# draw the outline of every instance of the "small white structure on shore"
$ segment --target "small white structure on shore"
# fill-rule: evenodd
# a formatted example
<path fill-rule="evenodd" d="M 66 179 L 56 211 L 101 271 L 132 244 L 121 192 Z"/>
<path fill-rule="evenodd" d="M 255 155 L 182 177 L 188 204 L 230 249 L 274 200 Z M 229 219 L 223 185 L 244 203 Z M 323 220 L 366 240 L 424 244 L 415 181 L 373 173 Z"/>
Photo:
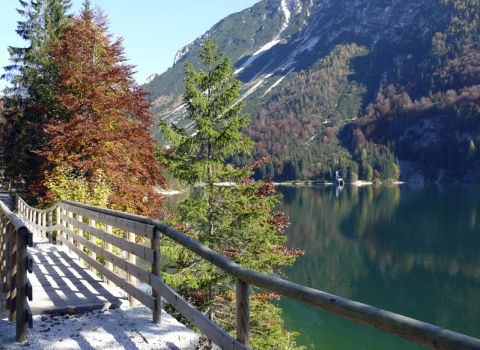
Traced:
<path fill-rule="evenodd" d="M 345 183 L 343 179 L 343 178 L 340 177 L 339 172 L 340 171 L 336 171 L 335 184 L 335 186 L 342 188 L 344 187 Z"/>

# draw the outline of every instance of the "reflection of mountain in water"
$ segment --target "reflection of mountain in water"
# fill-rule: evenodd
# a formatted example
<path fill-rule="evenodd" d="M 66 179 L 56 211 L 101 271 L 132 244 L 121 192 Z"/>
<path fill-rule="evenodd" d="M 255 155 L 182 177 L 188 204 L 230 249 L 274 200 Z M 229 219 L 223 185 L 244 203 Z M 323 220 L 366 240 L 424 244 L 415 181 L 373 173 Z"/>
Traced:
<path fill-rule="evenodd" d="M 406 187 L 346 188 L 337 199 L 333 188 L 290 188 L 283 190 L 285 197 L 282 209 L 288 213 L 292 222 L 289 232 L 289 245 L 306 250 L 306 255 L 286 272 L 291 280 L 453 329 L 475 336 L 480 337 L 480 232 L 480 221 L 476 219 L 480 206 L 480 188 L 448 187 L 428 187 L 416 189 Z M 328 341 L 333 333 L 351 340 L 342 339 L 342 347 L 357 348 L 359 340 L 351 336 L 358 329 L 350 323 L 321 315 L 318 322 L 329 320 L 319 332 L 318 325 L 298 316 L 313 312 L 295 303 L 284 301 L 287 323 L 302 332 L 302 344 L 322 344 L 340 348 L 338 343 Z M 363 327 L 358 332 L 360 337 L 369 336 L 364 348 L 383 348 L 382 341 L 396 349 L 388 339 L 376 332 L 365 331 Z M 410 348 L 407 343 L 398 342 L 399 349 Z"/>

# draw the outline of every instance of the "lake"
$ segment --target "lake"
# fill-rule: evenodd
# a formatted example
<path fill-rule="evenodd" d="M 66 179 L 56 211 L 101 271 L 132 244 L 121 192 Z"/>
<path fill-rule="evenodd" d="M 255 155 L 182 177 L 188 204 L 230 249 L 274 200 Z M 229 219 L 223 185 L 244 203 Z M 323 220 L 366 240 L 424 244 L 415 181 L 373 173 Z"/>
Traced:
<path fill-rule="evenodd" d="M 480 187 L 471 185 L 432 185 L 420 186 L 402 185 L 389 187 L 347 187 L 338 193 L 334 187 L 279 188 L 284 197 L 280 208 L 290 216 L 291 224 L 288 230 L 288 246 L 305 250 L 305 255 L 285 271 L 289 280 L 441 326 L 480 338 Z M 314 308 L 284 298 L 280 303 L 288 330 L 300 332 L 297 343 L 311 349 L 425 349 L 407 341 L 326 313 Z"/>

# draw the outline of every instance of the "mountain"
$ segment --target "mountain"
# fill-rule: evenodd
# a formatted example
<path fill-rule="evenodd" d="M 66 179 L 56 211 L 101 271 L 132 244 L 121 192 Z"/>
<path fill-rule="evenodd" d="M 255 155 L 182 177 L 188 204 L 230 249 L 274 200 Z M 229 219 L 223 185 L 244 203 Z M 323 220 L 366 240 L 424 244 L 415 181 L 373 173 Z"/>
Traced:
<path fill-rule="evenodd" d="M 249 128 L 244 131 L 258 143 L 252 158 L 270 155 L 272 160 L 258 171 L 258 176 L 280 180 L 301 179 L 332 179 L 336 170 L 349 179 L 371 179 L 446 180 L 457 179 L 478 180 L 480 172 L 480 111 L 480 51 L 479 44 L 480 0 L 262 0 L 249 9 L 228 16 L 192 43 L 178 51 L 172 67 L 162 74 L 156 76 L 144 87 L 150 92 L 155 112 L 160 119 L 193 129 L 194 125 L 184 117 L 181 95 L 183 91 L 183 63 L 187 61 L 198 67 L 200 45 L 205 38 L 211 38 L 235 64 L 237 75 L 243 84 L 241 97 L 252 120 Z M 231 160 L 238 164 L 253 161 L 244 157 Z"/>

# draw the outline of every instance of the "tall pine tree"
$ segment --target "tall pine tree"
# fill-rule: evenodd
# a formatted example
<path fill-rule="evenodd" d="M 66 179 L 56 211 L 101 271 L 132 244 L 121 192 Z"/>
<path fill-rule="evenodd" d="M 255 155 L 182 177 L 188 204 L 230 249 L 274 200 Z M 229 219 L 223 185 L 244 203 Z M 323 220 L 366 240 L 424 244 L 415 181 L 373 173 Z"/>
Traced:
<path fill-rule="evenodd" d="M 291 264 L 301 252 L 288 250 L 284 245 L 286 238 L 283 231 L 289 221 L 283 214 L 272 210 L 279 200 L 272 182 L 257 182 L 251 179 L 255 169 L 265 163 L 242 168 L 235 168 L 227 162 L 236 155 L 251 153 L 253 142 L 240 132 L 249 124 L 249 117 L 242 112 L 243 104 L 237 102 L 239 95 L 239 82 L 235 79 L 231 62 L 218 53 L 216 45 L 207 40 L 202 46 L 201 60 L 207 71 L 197 70 L 187 63 L 185 69 L 186 90 L 184 98 L 189 119 L 195 123 L 195 134 L 188 134 L 186 130 L 163 124 L 161 129 L 169 144 L 165 152 L 159 154 L 161 161 L 167 165 L 175 177 L 196 188 L 193 194 L 179 204 L 176 216 L 171 218 L 171 222 L 184 232 L 211 248 L 246 267 L 269 273 L 276 273 L 284 266 Z M 199 260 L 187 251 L 170 242 L 163 244 L 162 253 L 167 261 L 168 272 L 174 270 L 174 274 L 165 272 L 163 277 L 212 319 L 230 332 L 235 333 L 233 280 L 206 262 Z M 295 347 L 293 335 L 284 329 L 280 309 L 270 302 L 277 296 L 256 291 L 252 295 L 252 337 L 253 347 L 259 349 L 289 349 Z"/>

